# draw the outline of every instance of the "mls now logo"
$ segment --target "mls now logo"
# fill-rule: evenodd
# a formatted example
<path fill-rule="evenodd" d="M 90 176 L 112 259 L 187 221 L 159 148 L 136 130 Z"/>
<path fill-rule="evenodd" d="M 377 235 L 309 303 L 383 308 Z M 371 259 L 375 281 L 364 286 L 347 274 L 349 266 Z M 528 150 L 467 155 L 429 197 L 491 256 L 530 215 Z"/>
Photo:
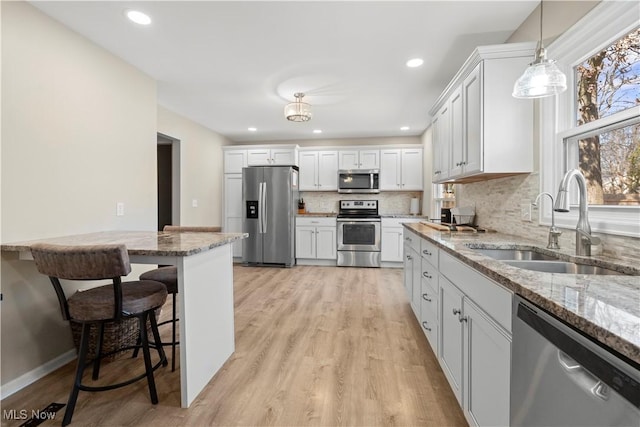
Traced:
<path fill-rule="evenodd" d="M 29 418 L 42 421 L 55 419 L 56 413 L 55 411 L 37 410 L 30 410 L 22 409 L 19 410 L 15 409 L 11 409 L 9 410 L 3 410 L 2 414 L 4 420 L 25 420 Z"/>

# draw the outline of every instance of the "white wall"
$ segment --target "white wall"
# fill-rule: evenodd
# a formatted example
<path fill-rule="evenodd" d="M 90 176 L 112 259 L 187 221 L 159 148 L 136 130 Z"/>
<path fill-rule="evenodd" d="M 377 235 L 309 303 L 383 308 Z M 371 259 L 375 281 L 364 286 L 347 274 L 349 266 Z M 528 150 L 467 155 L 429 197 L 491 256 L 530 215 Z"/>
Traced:
<path fill-rule="evenodd" d="M 158 125 L 158 132 L 179 140 L 181 164 L 181 202 L 180 221 L 181 225 L 198 226 L 221 226 L 223 215 L 222 197 L 223 191 L 223 155 L 221 146 L 231 144 L 226 138 L 167 109 L 159 106 L 157 111 Z M 196 198 L 198 206 L 193 208 L 192 202 Z"/>
<path fill-rule="evenodd" d="M 154 230 L 156 226 L 156 85 L 153 79 L 46 16 L 26 2 L 2 2 L 2 55 L 1 240 L 7 242 L 112 229 Z M 4 395 L 8 384 L 20 379 L 33 370 L 73 348 L 68 325 L 62 321 L 53 289 L 46 278 L 38 274 L 31 262 L 17 260 L 14 254 L 2 253 L 2 326 L 1 378 Z M 119 218 L 115 215 L 117 201 L 125 203 L 125 215 Z"/>
<path fill-rule="evenodd" d="M 384 145 L 407 144 L 419 144 L 421 141 L 420 136 L 404 136 L 400 137 L 381 137 L 359 138 L 336 138 L 332 139 L 320 138 L 300 140 L 274 141 L 256 141 L 241 143 L 233 143 L 233 145 L 248 145 L 271 144 L 296 144 L 301 147 L 318 146 L 346 146 L 369 145 Z"/>

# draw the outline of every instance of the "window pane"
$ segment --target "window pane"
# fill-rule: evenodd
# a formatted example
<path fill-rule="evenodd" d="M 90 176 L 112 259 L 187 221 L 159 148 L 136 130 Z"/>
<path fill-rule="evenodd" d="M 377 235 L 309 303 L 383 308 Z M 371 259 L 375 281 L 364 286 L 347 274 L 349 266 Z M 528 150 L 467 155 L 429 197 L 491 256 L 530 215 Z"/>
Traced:
<path fill-rule="evenodd" d="M 576 67 L 577 124 L 581 125 L 633 107 L 640 104 L 640 28 L 638 28 Z"/>
<path fill-rule="evenodd" d="M 578 142 L 579 168 L 587 180 L 588 194 L 588 203 L 595 205 L 640 205 L 640 123 L 636 123 L 615 129 L 611 129 L 588 137 L 583 137 Z"/>

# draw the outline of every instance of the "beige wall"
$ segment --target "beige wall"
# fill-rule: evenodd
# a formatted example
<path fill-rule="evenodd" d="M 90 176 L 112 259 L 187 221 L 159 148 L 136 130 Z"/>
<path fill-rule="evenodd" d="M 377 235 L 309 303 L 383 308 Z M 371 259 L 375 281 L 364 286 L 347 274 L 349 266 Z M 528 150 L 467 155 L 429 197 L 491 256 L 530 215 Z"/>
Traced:
<path fill-rule="evenodd" d="M 203 225 L 222 226 L 223 156 L 221 146 L 231 144 L 226 138 L 171 111 L 159 106 L 157 111 L 158 125 L 158 132 L 179 140 L 181 165 L 182 174 L 181 179 L 180 221 L 181 225 L 199 226 Z M 193 199 L 197 200 L 198 207 L 192 207 Z"/>
<path fill-rule="evenodd" d="M 154 230 L 156 226 L 156 85 L 154 80 L 46 16 L 26 2 L 2 2 L 2 51 L 1 240 L 5 242 L 113 229 L 131 229 Z M 3 386 L 72 349 L 68 324 L 62 321 L 53 289 L 47 279 L 37 273 L 32 262 L 16 260 L 15 254 L 2 253 L 1 372 Z M 117 202 L 125 203 L 125 216 L 115 216 Z"/>

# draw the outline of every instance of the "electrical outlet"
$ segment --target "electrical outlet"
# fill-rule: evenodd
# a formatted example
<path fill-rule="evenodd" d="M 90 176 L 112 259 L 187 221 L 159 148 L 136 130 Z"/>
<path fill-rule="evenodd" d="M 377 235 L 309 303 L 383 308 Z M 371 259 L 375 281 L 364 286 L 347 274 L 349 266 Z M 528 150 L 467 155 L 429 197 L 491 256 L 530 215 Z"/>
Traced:
<path fill-rule="evenodd" d="M 116 215 L 119 216 L 124 216 L 124 203 L 122 202 L 118 202 L 116 206 Z"/>
<path fill-rule="evenodd" d="M 197 206 L 198 208 L 198 200 L 196 199 L 192 199 L 192 207 L 196 208 Z"/>
<path fill-rule="evenodd" d="M 521 213 L 521 220 L 530 222 L 532 221 L 531 204 L 529 200 L 522 200 L 520 205 Z"/>

